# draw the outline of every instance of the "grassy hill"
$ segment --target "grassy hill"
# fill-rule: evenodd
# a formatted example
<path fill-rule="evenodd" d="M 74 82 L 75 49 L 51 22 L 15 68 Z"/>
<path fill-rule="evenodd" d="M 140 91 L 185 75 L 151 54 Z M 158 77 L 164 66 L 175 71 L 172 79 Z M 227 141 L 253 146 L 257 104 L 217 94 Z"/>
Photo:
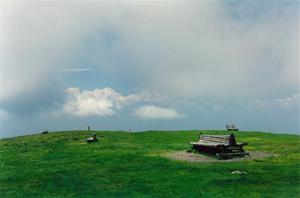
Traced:
<path fill-rule="evenodd" d="M 138 133 L 108 132 L 97 131 L 97 137 L 101 139 L 98 143 L 85 144 L 85 138 L 89 136 L 89 132 L 69 131 L 18 137 L 0 140 L 0 197 L 7 197 L 281 197 L 300 197 L 300 136 L 292 135 L 284 135 L 255 132 L 235 132 L 238 142 L 246 142 L 250 144 L 244 148 L 249 151 L 262 151 L 275 154 L 265 159 L 222 163 L 201 163 L 177 161 L 164 158 L 161 154 L 167 152 L 186 150 L 190 148 L 188 142 L 197 140 L 199 132 L 195 131 L 171 132 L 142 132 Z M 207 134 L 229 134 L 225 131 L 206 131 Z M 233 170 L 245 171 L 249 174 L 232 174 Z"/>

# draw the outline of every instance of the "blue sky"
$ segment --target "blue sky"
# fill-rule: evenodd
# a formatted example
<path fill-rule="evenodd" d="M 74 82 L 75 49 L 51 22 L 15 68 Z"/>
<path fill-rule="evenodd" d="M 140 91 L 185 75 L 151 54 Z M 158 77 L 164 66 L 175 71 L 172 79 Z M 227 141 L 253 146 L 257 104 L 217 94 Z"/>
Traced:
<path fill-rule="evenodd" d="M 299 1 L 130 1 L 104 1 L 82 2 L 75 1 L 47 2 L 9 1 L 0 3 L 1 10 L 0 51 L 1 56 L 0 87 L 0 137 L 7 137 L 38 132 L 45 130 L 85 129 L 90 125 L 92 129 L 107 130 L 165 130 L 198 129 L 225 129 L 224 124 L 235 123 L 242 130 L 271 131 L 281 133 L 300 133 L 299 97 Z"/>

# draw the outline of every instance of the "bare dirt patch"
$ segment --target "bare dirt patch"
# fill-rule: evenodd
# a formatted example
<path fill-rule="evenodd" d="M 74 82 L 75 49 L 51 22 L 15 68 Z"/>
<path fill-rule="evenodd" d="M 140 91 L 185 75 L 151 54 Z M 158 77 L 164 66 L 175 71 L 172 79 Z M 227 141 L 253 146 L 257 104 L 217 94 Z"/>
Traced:
<path fill-rule="evenodd" d="M 198 153 L 189 153 L 185 151 L 177 151 L 175 152 L 171 152 L 162 154 L 162 156 L 170 159 L 182 161 L 195 162 L 201 163 L 220 162 L 230 162 L 241 161 L 258 160 L 262 160 L 269 157 L 274 156 L 276 155 L 274 154 L 265 152 L 255 151 L 246 151 L 251 155 L 244 157 L 237 157 L 229 159 L 220 160 L 214 157 L 215 156 L 210 156 Z"/>

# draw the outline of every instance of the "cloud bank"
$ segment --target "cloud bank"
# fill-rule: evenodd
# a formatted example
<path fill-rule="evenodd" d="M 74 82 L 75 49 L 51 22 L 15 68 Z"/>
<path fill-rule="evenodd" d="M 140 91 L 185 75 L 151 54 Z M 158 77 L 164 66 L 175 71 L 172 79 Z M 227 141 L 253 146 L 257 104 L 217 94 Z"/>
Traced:
<path fill-rule="evenodd" d="M 96 89 L 92 91 L 85 90 L 81 91 L 78 87 L 71 87 L 67 89 L 66 88 L 67 98 L 63 106 L 63 112 L 72 115 L 81 117 L 92 116 L 110 116 L 117 115 L 121 109 L 127 105 L 135 103 L 135 105 L 139 105 L 140 102 L 145 103 L 157 100 L 157 98 L 152 98 L 150 94 L 143 93 L 139 94 L 133 94 L 126 96 L 124 96 L 113 89 L 108 87 L 101 89 Z M 179 119 L 185 117 L 185 115 L 180 113 L 173 108 L 165 108 L 157 106 L 151 105 L 144 105 L 140 107 L 135 109 L 134 114 L 137 118 L 144 119 Z"/>
<path fill-rule="evenodd" d="M 70 69 L 65 69 L 61 71 L 64 72 L 83 72 L 96 70 L 92 68 L 68 68 Z"/>
<path fill-rule="evenodd" d="M 258 3 L 251 1 L 243 1 L 239 3 L 220 1 L 208 2 L 204 1 L 196 2 L 191 1 L 145 2 L 82 2 L 65 1 L 61 2 L 1 2 L 1 23 L 3 27 L 1 31 L 1 62 L 1 99 L 7 99 L 29 92 L 40 90 L 52 83 L 62 80 L 60 75 L 56 73 L 67 66 L 75 65 L 81 62 L 92 65 L 99 65 L 96 69 L 107 74 L 116 79 L 120 77 L 132 79 L 139 84 L 135 89 L 147 89 L 182 97 L 197 97 L 201 96 L 230 97 L 233 93 L 246 96 L 276 95 L 279 89 L 285 92 L 298 92 L 299 76 L 299 47 L 297 42 L 299 35 L 299 7 L 297 2 L 287 2 Z M 76 71 L 70 67 L 68 71 Z M 52 89 L 57 89 L 55 85 Z"/>
<path fill-rule="evenodd" d="M 282 98 L 278 98 L 266 100 L 267 99 L 263 100 L 259 99 L 254 100 L 254 103 L 257 108 L 265 109 L 266 108 L 277 108 L 279 107 L 281 109 L 289 110 L 293 109 L 298 111 L 299 113 L 300 107 L 300 94 L 292 94 L 292 95 Z"/>

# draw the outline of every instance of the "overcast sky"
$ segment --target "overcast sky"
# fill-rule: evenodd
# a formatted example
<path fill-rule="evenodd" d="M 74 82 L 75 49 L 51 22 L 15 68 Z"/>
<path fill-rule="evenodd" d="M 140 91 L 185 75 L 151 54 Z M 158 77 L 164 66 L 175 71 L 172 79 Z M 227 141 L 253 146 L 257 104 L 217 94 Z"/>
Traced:
<path fill-rule="evenodd" d="M 225 129 L 225 124 L 234 123 L 242 130 L 272 131 L 278 133 L 300 133 L 299 96 L 299 1 L 253 1 L 98 1 L 84 2 L 76 1 L 55 2 L 1 1 L 0 20 L 1 25 L 0 34 L 0 137 L 7 137 L 50 130 L 86 129 L 88 125 L 92 129 L 107 130 L 138 130 Z"/>

